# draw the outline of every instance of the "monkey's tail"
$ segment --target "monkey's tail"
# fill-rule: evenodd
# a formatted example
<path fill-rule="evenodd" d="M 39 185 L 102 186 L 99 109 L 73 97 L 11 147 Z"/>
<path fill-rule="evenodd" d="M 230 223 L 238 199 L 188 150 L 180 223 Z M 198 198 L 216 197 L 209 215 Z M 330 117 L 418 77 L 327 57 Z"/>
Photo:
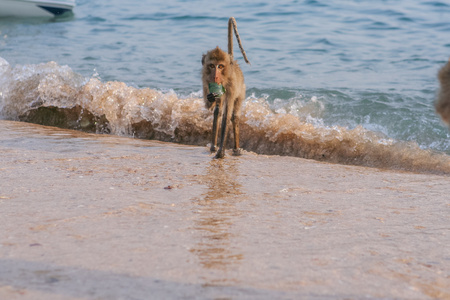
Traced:
<path fill-rule="evenodd" d="M 237 27 L 236 21 L 234 17 L 230 17 L 228 24 L 228 52 L 231 58 L 233 59 L 233 28 L 237 40 L 239 45 L 239 47 L 246 63 L 250 64 L 250 63 L 243 48 L 240 37 L 238 32 Z"/>

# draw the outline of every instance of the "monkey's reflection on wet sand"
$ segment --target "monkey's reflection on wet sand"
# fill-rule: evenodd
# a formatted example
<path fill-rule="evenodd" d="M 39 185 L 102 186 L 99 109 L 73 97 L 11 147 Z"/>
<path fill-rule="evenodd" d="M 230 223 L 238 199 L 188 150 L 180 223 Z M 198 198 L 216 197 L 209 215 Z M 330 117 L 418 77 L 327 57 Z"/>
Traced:
<path fill-rule="evenodd" d="M 234 221 L 244 213 L 235 206 L 243 199 L 242 186 L 237 180 L 239 173 L 237 166 L 239 162 L 238 159 L 229 159 L 225 160 L 213 160 L 209 163 L 203 181 L 207 187 L 207 189 L 201 198 L 193 199 L 196 208 L 197 218 L 195 219 L 193 228 L 198 232 L 199 236 L 197 244 L 191 251 L 198 256 L 201 266 L 206 269 L 219 271 L 224 275 L 223 271 L 227 271 L 234 265 L 238 264 L 243 258 L 240 248 L 235 245 L 232 241 L 235 234 L 232 229 L 234 225 Z M 222 283 L 229 280 L 230 276 L 225 275 L 213 278 L 207 278 L 207 284 Z"/>

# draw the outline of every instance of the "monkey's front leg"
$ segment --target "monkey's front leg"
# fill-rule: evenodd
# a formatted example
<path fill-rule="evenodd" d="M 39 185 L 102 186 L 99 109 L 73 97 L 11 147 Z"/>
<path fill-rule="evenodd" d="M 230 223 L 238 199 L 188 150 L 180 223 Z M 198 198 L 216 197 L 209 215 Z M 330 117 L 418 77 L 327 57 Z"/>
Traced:
<path fill-rule="evenodd" d="M 212 139 L 210 151 L 213 152 L 217 151 L 216 150 L 217 141 L 218 137 L 218 122 L 220 110 L 220 106 L 219 99 L 217 99 L 216 106 L 214 110 L 214 114 L 212 132 Z"/>
<path fill-rule="evenodd" d="M 226 102 L 225 105 L 225 106 L 222 119 L 221 135 L 221 139 L 220 143 L 219 148 L 215 157 L 216 158 L 223 158 L 225 155 L 225 151 L 224 146 L 226 141 L 227 129 L 227 124 L 229 119 L 228 112 L 228 106 Z"/>

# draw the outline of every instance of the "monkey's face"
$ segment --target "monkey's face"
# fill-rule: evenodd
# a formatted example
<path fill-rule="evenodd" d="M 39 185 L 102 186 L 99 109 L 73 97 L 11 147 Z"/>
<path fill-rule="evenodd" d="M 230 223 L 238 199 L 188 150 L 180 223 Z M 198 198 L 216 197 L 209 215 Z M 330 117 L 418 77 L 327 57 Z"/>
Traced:
<path fill-rule="evenodd" d="M 217 64 L 211 63 L 208 66 L 208 67 L 210 74 L 210 79 L 209 77 L 210 82 L 214 82 L 218 84 L 223 84 L 224 79 L 225 65 L 222 63 Z"/>

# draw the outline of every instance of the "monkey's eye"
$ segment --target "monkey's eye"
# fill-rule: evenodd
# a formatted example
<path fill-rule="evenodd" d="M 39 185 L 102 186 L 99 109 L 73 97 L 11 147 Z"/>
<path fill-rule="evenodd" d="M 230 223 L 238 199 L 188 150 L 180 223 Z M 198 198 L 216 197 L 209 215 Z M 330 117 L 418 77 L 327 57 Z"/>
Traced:
<path fill-rule="evenodd" d="M 209 66 L 212 70 L 213 68 L 214 70 L 215 66 L 214 64 L 210 64 Z"/>
<path fill-rule="evenodd" d="M 223 63 L 222 65 L 221 63 L 218 67 L 219 69 L 223 69 L 224 67 Z"/>

